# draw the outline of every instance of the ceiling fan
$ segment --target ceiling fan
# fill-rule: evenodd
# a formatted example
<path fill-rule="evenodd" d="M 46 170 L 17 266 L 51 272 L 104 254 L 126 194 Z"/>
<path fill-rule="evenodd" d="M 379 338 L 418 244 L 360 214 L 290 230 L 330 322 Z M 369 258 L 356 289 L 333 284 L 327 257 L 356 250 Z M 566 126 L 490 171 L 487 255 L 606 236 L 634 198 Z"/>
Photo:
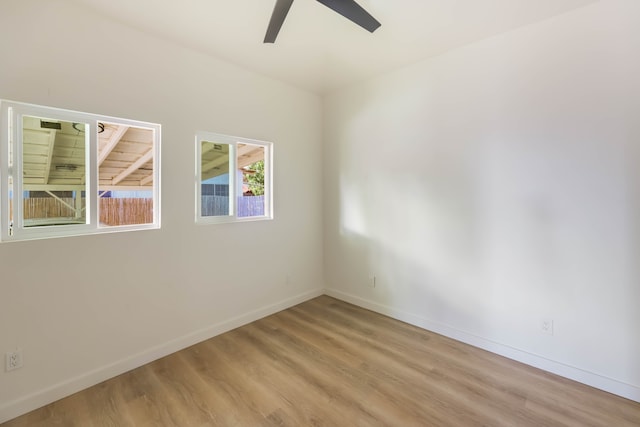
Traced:
<path fill-rule="evenodd" d="M 317 0 L 317 1 L 358 25 L 372 33 L 382 25 L 364 9 L 353 0 Z M 274 43 L 294 0 L 277 0 L 265 37 L 264 43 Z"/>

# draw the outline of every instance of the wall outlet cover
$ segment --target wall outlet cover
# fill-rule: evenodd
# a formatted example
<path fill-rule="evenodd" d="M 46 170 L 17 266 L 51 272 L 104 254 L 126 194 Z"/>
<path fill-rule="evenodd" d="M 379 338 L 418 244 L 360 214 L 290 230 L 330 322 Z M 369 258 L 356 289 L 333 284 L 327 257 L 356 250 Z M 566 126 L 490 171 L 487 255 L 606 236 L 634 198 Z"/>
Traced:
<path fill-rule="evenodd" d="M 553 321 L 552 319 L 543 319 L 541 322 L 540 327 L 543 332 L 547 334 L 552 335 L 554 334 Z"/>
<path fill-rule="evenodd" d="M 21 349 L 17 349 L 11 352 L 7 352 L 5 355 L 6 366 L 5 367 L 7 372 L 23 367 L 23 362 L 22 351 Z"/>

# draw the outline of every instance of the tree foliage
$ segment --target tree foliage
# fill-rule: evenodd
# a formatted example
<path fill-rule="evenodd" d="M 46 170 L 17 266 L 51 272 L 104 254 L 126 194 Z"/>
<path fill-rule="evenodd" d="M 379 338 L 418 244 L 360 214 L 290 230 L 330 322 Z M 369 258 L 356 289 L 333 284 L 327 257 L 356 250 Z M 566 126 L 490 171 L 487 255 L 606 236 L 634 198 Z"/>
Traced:
<path fill-rule="evenodd" d="M 249 191 L 255 196 L 264 195 L 264 160 L 261 160 L 248 166 L 247 169 L 254 172 L 245 174 L 245 179 L 248 186 Z"/>

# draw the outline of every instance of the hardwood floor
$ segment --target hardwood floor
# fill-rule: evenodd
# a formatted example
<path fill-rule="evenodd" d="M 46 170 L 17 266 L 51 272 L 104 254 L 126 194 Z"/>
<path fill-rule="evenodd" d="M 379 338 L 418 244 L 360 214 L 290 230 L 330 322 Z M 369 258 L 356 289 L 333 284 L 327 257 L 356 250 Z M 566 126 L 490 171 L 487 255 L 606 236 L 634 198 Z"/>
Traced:
<path fill-rule="evenodd" d="M 35 426 L 444 426 L 640 426 L 640 404 L 589 387 L 460 343 L 328 297 L 323 296 L 209 340 L 127 373 L 6 423 L 2 427 Z"/>

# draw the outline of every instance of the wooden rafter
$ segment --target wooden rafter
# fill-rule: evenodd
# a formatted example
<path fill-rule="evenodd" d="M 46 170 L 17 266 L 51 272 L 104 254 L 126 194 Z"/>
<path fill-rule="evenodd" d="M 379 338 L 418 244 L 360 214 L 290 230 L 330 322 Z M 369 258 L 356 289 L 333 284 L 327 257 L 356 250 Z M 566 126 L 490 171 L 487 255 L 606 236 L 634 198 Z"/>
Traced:
<path fill-rule="evenodd" d="M 149 184 L 150 183 L 152 183 L 154 178 L 153 173 L 152 174 L 140 180 L 140 185 L 145 186 Z"/>
<path fill-rule="evenodd" d="M 74 184 L 43 184 L 37 183 L 35 184 L 31 183 L 23 183 L 23 190 L 28 191 L 86 191 L 86 187 L 84 185 Z"/>
<path fill-rule="evenodd" d="M 253 145 L 243 144 L 238 144 L 237 148 L 237 152 L 238 156 L 247 155 L 245 154 L 249 153 L 258 148 L 262 148 L 263 147 Z"/>
<path fill-rule="evenodd" d="M 120 185 L 116 186 L 109 184 L 100 184 L 99 191 L 151 191 L 152 187 L 148 186 L 134 185 Z"/>
<path fill-rule="evenodd" d="M 117 145 L 120 141 L 129 128 L 129 126 L 119 125 L 113 133 L 105 145 L 100 152 L 98 158 L 98 165 L 100 166 Z"/>
<path fill-rule="evenodd" d="M 204 154 L 215 149 L 216 145 L 223 145 L 221 144 L 214 143 L 210 142 L 206 142 L 208 143 L 202 145 L 201 154 Z"/>
<path fill-rule="evenodd" d="M 145 177 L 140 180 L 140 185 L 145 185 L 149 184 L 153 182 L 153 173 L 152 171 L 151 175 Z"/>
<path fill-rule="evenodd" d="M 264 160 L 264 147 L 261 146 L 245 145 L 238 148 L 238 168 L 243 168 L 256 162 L 260 160 Z"/>
<path fill-rule="evenodd" d="M 202 165 L 201 172 L 202 176 L 201 179 L 204 180 L 216 176 L 212 171 L 219 166 L 229 163 L 229 159 L 228 155 L 224 155 L 217 158 L 206 163 Z M 224 171 L 227 172 L 229 171 Z"/>
<path fill-rule="evenodd" d="M 50 191 L 46 191 L 47 195 L 48 194 L 55 199 L 60 203 L 65 206 L 73 210 L 74 212 L 78 213 L 78 209 L 72 205 L 71 205 L 65 201 L 61 198 L 54 194 Z"/>
<path fill-rule="evenodd" d="M 49 144 L 46 163 L 43 182 L 46 184 L 48 184 L 54 149 L 56 136 L 56 130 L 51 130 L 49 137 Z"/>
<path fill-rule="evenodd" d="M 153 158 L 154 150 L 152 148 L 135 162 L 125 170 L 118 175 L 112 179 L 112 185 L 116 185 L 125 179 Z"/>

